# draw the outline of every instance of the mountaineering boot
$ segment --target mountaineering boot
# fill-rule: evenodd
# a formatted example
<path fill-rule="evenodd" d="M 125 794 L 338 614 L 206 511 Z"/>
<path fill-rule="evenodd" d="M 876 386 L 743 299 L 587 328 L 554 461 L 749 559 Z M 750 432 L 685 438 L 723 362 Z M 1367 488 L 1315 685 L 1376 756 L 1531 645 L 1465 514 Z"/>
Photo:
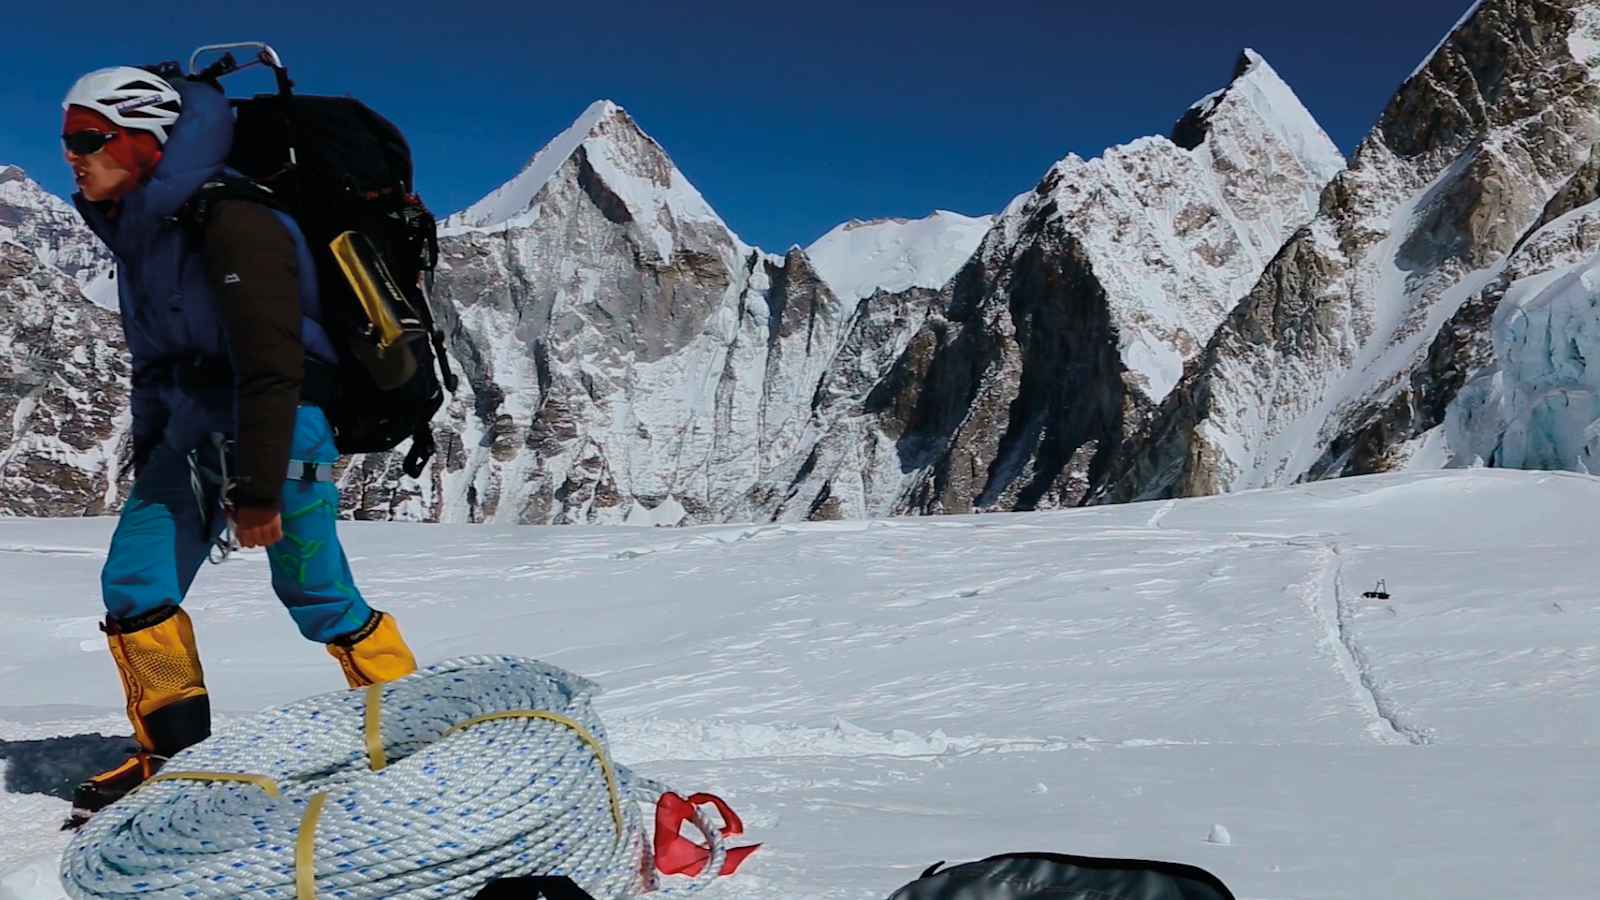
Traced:
<path fill-rule="evenodd" d="M 327 650 L 340 664 L 350 688 L 354 689 L 396 680 L 417 670 L 415 658 L 404 640 L 392 615 L 375 610 L 363 626 L 350 634 L 327 643 Z"/>
<path fill-rule="evenodd" d="M 166 759 L 141 750 L 115 768 L 94 776 L 74 789 L 72 811 L 60 830 L 71 830 L 79 828 L 97 812 L 124 796 L 157 773 Z"/>
<path fill-rule="evenodd" d="M 152 776 L 170 756 L 210 736 L 210 706 L 190 618 L 178 606 L 164 606 L 142 616 L 122 621 L 109 616 L 101 627 L 122 680 L 129 718 L 140 750 L 120 766 L 93 777 L 76 788 L 69 827 L 80 825 L 92 814 L 116 801 Z"/>

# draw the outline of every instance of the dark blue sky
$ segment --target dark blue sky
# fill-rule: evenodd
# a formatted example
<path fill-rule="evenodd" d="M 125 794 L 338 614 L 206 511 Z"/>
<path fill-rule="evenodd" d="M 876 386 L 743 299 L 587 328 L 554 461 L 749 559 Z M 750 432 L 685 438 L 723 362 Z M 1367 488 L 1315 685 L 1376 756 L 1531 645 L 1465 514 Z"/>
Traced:
<path fill-rule="evenodd" d="M 1372 126 L 1392 92 L 1470 4 L 1468 0 L 1347 0 L 1335 5 L 1262 0 L 1094 2 L 835 3 L 517 2 L 391 0 L 381 3 L 262 2 L 231 10 L 228 3 L 68 3 L 23 0 L 3 14 L 6 77 L 0 83 L 0 163 L 19 164 L 57 194 L 70 190 L 59 157 L 59 100 L 76 76 L 94 67 L 183 57 L 198 44 L 263 38 L 280 50 L 304 93 L 354 94 L 402 126 L 415 147 L 420 191 L 441 216 L 467 205 L 514 175 L 531 155 L 600 97 L 625 106 L 744 239 L 773 251 L 810 242 L 848 217 L 923 216 L 938 207 L 976 215 L 997 210 L 1069 151 L 1088 156 L 1141 135 L 1166 133 L 1190 102 L 1223 84 L 1241 47 L 1255 47 L 1281 73 L 1342 149 L 1348 153 Z M 267 79 L 244 74 L 229 88 L 236 93 L 266 90 Z"/>

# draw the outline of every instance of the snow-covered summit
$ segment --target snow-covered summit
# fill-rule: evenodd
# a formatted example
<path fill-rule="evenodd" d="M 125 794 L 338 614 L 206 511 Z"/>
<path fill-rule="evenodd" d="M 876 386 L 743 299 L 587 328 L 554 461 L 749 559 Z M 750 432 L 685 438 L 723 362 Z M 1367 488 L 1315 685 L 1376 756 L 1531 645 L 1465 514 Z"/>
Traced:
<path fill-rule="evenodd" d="M 977 251 L 990 271 L 999 271 L 1018 256 L 1020 246 L 1050 232 L 1050 220 L 1083 243 L 1117 325 L 1123 363 L 1151 401 L 1160 402 L 1180 378 L 1186 362 L 1198 352 L 1287 238 L 1315 215 L 1321 190 L 1346 164 L 1338 149 L 1293 92 L 1257 52 L 1244 50 L 1226 86 L 1194 103 L 1174 127 L 1172 137 L 1142 137 L 1087 161 L 1073 153 L 1054 165 L 1036 189 L 1015 198 Z"/>
<path fill-rule="evenodd" d="M 1346 161 L 1336 146 L 1291 88 L 1262 56 L 1253 49 L 1245 48 L 1241 53 L 1230 85 L 1195 102 L 1175 131 L 1173 140 L 1194 150 L 1214 134 L 1213 123 L 1232 121 L 1269 134 L 1291 149 L 1307 168 L 1325 182 L 1345 168 Z M 1186 123 L 1199 126 L 1203 132 L 1192 145 L 1180 133 Z"/>
<path fill-rule="evenodd" d="M 874 385 L 862 387 L 853 372 L 818 394 L 841 400 L 846 412 L 824 429 L 780 493 L 774 518 L 855 517 L 1069 506 L 1082 502 L 1095 472 L 1118 453 L 1134 427 L 1162 400 L 1289 236 L 1314 217 L 1325 185 L 1342 164 L 1336 148 L 1260 55 L 1246 52 L 1228 80 L 1187 120 L 1187 140 L 1142 137 L 1087 160 L 1072 154 L 1051 167 L 1035 187 L 1006 206 L 939 298 L 921 298 L 861 319 L 865 336 L 839 358 L 880 376 Z M 838 241 L 860 241 L 858 225 L 829 235 Z M 889 367 L 876 366 L 880 347 L 895 356 Z M 827 272 L 827 254 L 818 249 L 817 268 Z M 842 294 L 848 279 L 829 273 Z"/>
<path fill-rule="evenodd" d="M 448 217 L 443 224 L 443 228 L 491 228 L 509 223 L 532 206 L 535 197 L 545 184 L 586 140 L 592 137 L 601 120 L 622 110 L 610 100 L 599 100 L 590 105 L 571 125 L 537 152 L 516 176 L 468 208 Z"/>
<path fill-rule="evenodd" d="M 880 289 L 893 293 L 913 287 L 941 288 L 970 257 L 993 222 L 993 216 L 972 217 L 939 209 L 929 216 L 914 220 L 899 218 L 850 221 L 839 225 L 805 249 L 816 270 L 839 298 L 846 301 L 868 297 Z"/>
<path fill-rule="evenodd" d="M 727 227 L 654 139 L 645 134 L 623 108 L 608 99 L 594 102 L 566 129 L 535 154 L 518 175 L 468 208 L 448 217 L 441 225 L 441 234 L 456 234 L 471 230 L 488 231 L 535 225 L 542 219 L 539 201 L 547 185 L 557 178 L 570 161 L 577 163 L 579 181 L 588 183 L 612 205 L 609 215 L 630 218 L 650 230 L 663 259 L 671 256 L 673 223 L 701 223 Z"/>

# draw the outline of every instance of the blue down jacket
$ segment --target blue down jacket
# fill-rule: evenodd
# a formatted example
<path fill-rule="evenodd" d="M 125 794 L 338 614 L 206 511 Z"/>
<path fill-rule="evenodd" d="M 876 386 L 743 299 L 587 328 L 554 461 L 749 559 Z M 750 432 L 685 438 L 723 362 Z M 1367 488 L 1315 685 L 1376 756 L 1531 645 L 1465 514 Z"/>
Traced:
<path fill-rule="evenodd" d="M 183 99 L 183 111 L 163 149 L 163 157 L 148 181 L 122 199 L 113 218 L 104 207 L 75 194 L 73 200 L 89 226 L 115 254 L 120 310 L 132 362 L 132 431 L 135 442 L 162 439 L 180 452 L 195 448 L 211 431 L 237 436 L 236 391 L 226 374 L 232 369 L 230 343 L 209 283 L 200 241 L 176 216 L 203 183 L 222 173 L 233 136 L 234 115 L 223 93 L 202 83 L 173 78 L 173 85 Z M 331 341 L 322 327 L 314 264 L 302 234 L 291 218 L 278 212 L 295 243 L 302 315 L 301 339 L 308 355 L 332 363 L 336 358 Z"/>

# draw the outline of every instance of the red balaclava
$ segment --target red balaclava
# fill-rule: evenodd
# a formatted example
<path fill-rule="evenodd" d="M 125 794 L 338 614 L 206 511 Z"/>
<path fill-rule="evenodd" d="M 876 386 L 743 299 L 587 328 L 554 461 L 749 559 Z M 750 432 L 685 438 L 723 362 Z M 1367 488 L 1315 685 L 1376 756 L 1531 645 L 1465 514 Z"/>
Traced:
<path fill-rule="evenodd" d="M 72 105 L 66 110 L 63 132 L 68 134 L 79 131 L 116 132 L 117 136 L 108 143 L 101 152 L 108 154 L 120 167 L 135 174 L 136 178 L 127 186 L 129 191 L 143 184 L 151 175 L 162 157 L 162 145 L 155 135 L 146 131 L 118 126 L 103 115 L 87 107 Z"/>

